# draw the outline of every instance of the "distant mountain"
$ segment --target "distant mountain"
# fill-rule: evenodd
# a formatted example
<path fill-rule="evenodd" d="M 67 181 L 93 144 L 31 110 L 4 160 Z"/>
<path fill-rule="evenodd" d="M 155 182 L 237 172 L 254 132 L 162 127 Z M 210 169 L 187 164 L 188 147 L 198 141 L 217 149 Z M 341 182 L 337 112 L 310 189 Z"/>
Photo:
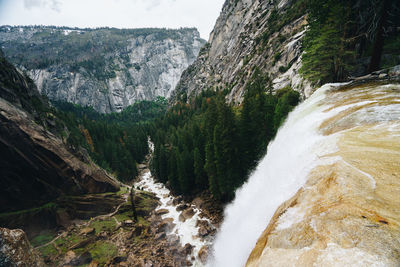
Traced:
<path fill-rule="evenodd" d="M 169 97 L 178 82 L 183 71 L 195 60 L 200 49 L 205 42 L 199 36 L 197 29 L 191 28 L 185 28 L 177 30 L 157 29 L 117 29 L 113 28 L 83 29 L 62 27 L 40 26 L 26 26 L 20 27 L 0 26 L 0 45 L 7 59 L 27 73 L 37 85 L 40 92 L 53 100 L 65 101 L 86 106 L 92 106 L 95 110 L 105 113 L 119 111 L 140 100 L 152 100 L 159 96 Z"/>

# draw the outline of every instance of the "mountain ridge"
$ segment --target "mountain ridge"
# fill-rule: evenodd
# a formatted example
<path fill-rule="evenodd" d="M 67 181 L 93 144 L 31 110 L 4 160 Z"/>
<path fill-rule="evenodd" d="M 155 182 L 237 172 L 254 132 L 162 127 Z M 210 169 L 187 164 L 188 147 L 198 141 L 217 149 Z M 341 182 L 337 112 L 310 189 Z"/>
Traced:
<path fill-rule="evenodd" d="M 41 26 L 0 26 L 0 44 L 6 57 L 30 76 L 37 85 L 39 91 L 51 100 L 65 101 L 84 106 L 91 106 L 96 110 L 102 113 L 117 112 L 134 103 L 141 100 L 152 100 L 159 96 L 168 97 L 178 81 L 183 70 L 195 60 L 198 52 L 205 41 L 200 38 L 198 31 L 194 28 L 184 28 L 175 30 L 151 28 L 135 29 L 126 29 L 106 28 L 86 29 L 63 27 Z"/>

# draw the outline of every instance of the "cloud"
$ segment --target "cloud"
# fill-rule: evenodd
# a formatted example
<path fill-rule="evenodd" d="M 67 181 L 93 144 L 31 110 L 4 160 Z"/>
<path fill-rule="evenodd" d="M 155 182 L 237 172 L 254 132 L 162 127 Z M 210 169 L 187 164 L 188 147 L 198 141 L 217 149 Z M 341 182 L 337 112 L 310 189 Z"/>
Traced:
<path fill-rule="evenodd" d="M 161 2 L 161 0 L 151 0 L 149 1 L 145 1 L 147 5 L 146 10 L 146 11 L 150 11 L 155 8 L 159 6 L 160 6 Z"/>
<path fill-rule="evenodd" d="M 0 25 L 51 25 L 77 27 L 102 27 L 106 26 L 120 28 L 167 27 L 165 28 L 197 27 L 202 37 L 207 39 L 216 19 L 220 12 L 222 5 L 225 0 L 0 0 Z"/>
<path fill-rule="evenodd" d="M 50 3 L 50 8 L 55 11 L 60 12 L 61 12 L 62 3 L 58 0 L 53 0 L 49 1 Z"/>
<path fill-rule="evenodd" d="M 24 0 L 24 7 L 28 9 L 31 9 L 35 7 L 40 7 L 42 6 L 42 2 L 44 1 L 40 0 Z"/>
<path fill-rule="evenodd" d="M 26 9 L 30 10 L 34 8 L 49 8 L 54 11 L 59 12 L 61 12 L 61 8 L 62 4 L 60 0 L 24 0 L 23 2 Z"/>

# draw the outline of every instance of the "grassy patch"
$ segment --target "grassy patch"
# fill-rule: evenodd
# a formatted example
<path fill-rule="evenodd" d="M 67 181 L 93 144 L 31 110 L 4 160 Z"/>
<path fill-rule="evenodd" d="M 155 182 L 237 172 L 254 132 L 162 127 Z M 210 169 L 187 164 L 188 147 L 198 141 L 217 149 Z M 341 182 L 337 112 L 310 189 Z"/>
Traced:
<path fill-rule="evenodd" d="M 58 254 L 58 252 L 54 246 L 53 244 L 49 244 L 48 246 L 42 247 L 38 249 L 41 254 L 43 257 L 47 257 L 54 256 Z"/>
<path fill-rule="evenodd" d="M 141 224 L 145 226 L 149 226 L 150 224 L 150 222 L 144 218 L 142 217 L 138 217 L 138 222 L 136 223 Z"/>
<path fill-rule="evenodd" d="M 63 254 L 67 252 L 71 246 L 80 242 L 84 240 L 85 239 L 81 236 L 77 234 L 73 234 L 64 238 L 60 238 L 55 241 L 56 244 L 62 252 Z"/>
<path fill-rule="evenodd" d="M 119 196 L 129 193 L 129 188 L 124 186 L 122 186 L 121 188 L 120 186 L 120 191 L 116 192 L 116 195 Z"/>
<path fill-rule="evenodd" d="M 126 220 L 131 220 L 133 219 L 132 212 L 133 211 L 127 212 L 129 211 L 115 215 L 116 219 L 120 222 L 122 222 Z"/>
<path fill-rule="evenodd" d="M 31 245 L 34 247 L 36 247 L 47 243 L 51 241 L 55 236 L 53 233 L 46 233 L 39 235 L 34 237 L 34 238 L 30 240 Z"/>
<path fill-rule="evenodd" d="M 107 231 L 109 232 L 114 230 L 116 226 L 116 223 L 114 219 L 111 218 L 106 220 L 100 221 L 93 221 L 90 225 L 90 227 L 94 228 L 97 234 L 103 231 Z"/>
<path fill-rule="evenodd" d="M 111 243 L 103 241 L 96 241 L 98 242 L 89 245 L 85 250 L 89 251 L 94 261 L 98 263 L 101 266 L 105 264 L 113 258 L 118 255 L 118 251 L 115 245 Z"/>

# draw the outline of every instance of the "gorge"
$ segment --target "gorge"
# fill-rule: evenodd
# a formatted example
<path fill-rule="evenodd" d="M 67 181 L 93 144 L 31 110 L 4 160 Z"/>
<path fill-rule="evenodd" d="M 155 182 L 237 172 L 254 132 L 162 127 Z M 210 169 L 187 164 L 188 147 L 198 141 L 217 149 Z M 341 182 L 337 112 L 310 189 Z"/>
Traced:
<path fill-rule="evenodd" d="M 244 266 L 400 266 L 400 6 L 398 1 L 348 0 L 226 0 L 207 43 L 201 39 L 196 28 L 165 29 L 159 28 L 118 29 L 109 27 L 77 28 L 58 26 L 0 26 L 0 266 L 138 266 L 142 267 L 181 266 L 237 267 Z M 123 5 L 125 1 L 112 1 L 116 5 Z"/>

